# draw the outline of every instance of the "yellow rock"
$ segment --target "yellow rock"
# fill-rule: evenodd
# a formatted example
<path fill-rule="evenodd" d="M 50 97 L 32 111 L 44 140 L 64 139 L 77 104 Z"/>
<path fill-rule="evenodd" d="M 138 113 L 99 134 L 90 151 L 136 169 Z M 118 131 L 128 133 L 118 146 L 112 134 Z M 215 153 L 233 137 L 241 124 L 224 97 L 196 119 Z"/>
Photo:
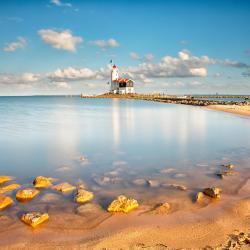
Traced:
<path fill-rule="evenodd" d="M 10 197 L 6 196 L 0 196 L 0 209 L 4 209 L 13 204 L 13 201 Z"/>
<path fill-rule="evenodd" d="M 119 195 L 121 196 L 118 196 L 116 200 L 115 200 L 109 205 L 108 210 L 110 212 L 122 212 L 127 213 L 134 209 L 138 208 L 139 204 L 138 204 L 137 200 L 133 199 L 130 199 L 123 195 Z"/>
<path fill-rule="evenodd" d="M 7 176 L 0 176 L 0 184 L 2 184 L 9 181 L 13 179 L 13 177 Z"/>
<path fill-rule="evenodd" d="M 0 194 L 10 191 L 20 188 L 20 185 L 15 183 L 16 184 L 11 184 L 3 187 L 1 188 L 0 189 Z"/>
<path fill-rule="evenodd" d="M 196 195 L 196 202 L 201 202 L 203 200 L 204 196 L 203 192 L 198 192 Z"/>
<path fill-rule="evenodd" d="M 18 191 L 16 194 L 16 199 L 20 201 L 24 201 L 33 199 L 36 195 L 37 196 L 40 191 L 36 189 L 30 188 L 26 188 L 28 189 L 23 189 Z"/>
<path fill-rule="evenodd" d="M 156 207 L 153 212 L 155 214 L 165 214 L 169 213 L 169 212 L 171 209 L 171 207 L 169 203 L 168 202 L 164 202 L 166 203 L 163 203 Z"/>
<path fill-rule="evenodd" d="M 51 180 L 52 178 L 45 177 L 41 176 L 39 176 L 35 178 L 33 182 L 34 186 L 37 188 L 43 188 L 48 187 L 52 185 Z"/>
<path fill-rule="evenodd" d="M 71 185 L 72 184 L 70 184 L 66 182 L 62 183 L 59 184 L 54 186 L 53 188 L 58 191 L 62 192 L 66 192 L 71 191 L 75 189 L 76 189 L 76 187 Z"/>
<path fill-rule="evenodd" d="M 204 194 L 213 198 L 220 198 L 222 190 L 220 188 L 216 187 L 210 187 L 212 188 L 207 188 L 203 190 L 203 192 Z"/>
<path fill-rule="evenodd" d="M 49 219 L 49 215 L 47 213 L 33 212 L 29 212 L 31 213 L 26 213 L 22 215 L 21 220 L 25 223 L 33 227 L 34 228 L 41 224 Z"/>
<path fill-rule="evenodd" d="M 76 195 L 75 200 L 77 201 L 75 202 L 82 203 L 92 200 L 94 196 L 92 192 L 87 191 L 83 189 L 78 189 Z"/>

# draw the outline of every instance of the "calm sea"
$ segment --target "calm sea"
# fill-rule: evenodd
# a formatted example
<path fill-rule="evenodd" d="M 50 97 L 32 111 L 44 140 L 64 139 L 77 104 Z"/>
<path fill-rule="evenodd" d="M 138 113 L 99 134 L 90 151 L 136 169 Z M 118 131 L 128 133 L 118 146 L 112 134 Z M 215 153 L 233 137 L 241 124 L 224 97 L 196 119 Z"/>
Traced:
<path fill-rule="evenodd" d="M 232 163 L 240 165 L 239 170 L 250 166 L 243 162 L 250 154 L 250 119 L 225 113 L 209 110 L 205 108 L 134 100 L 106 99 L 82 99 L 78 97 L 0 97 L 0 175 L 11 175 L 16 177 L 17 182 L 29 186 L 35 176 L 40 175 L 55 177 L 62 181 L 67 181 L 74 184 L 80 179 L 87 183 L 90 190 L 110 190 L 109 196 L 114 196 L 119 193 L 129 193 L 136 196 L 137 188 L 131 181 L 139 178 L 150 179 L 187 185 L 190 189 L 201 188 L 205 182 L 211 184 L 218 181 L 214 175 L 214 171 L 223 163 Z M 164 168 L 174 168 L 172 172 L 165 175 L 160 172 Z M 87 157 L 87 161 L 80 161 L 81 156 Z M 144 188 L 138 197 L 143 199 Z"/>

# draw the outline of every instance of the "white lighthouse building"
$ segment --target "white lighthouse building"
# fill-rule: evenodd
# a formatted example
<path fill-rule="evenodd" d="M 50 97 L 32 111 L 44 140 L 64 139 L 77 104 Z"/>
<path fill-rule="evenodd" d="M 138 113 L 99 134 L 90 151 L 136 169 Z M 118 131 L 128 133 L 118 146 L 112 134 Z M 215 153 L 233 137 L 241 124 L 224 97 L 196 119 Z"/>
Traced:
<path fill-rule="evenodd" d="M 111 69 L 111 87 L 110 92 L 116 94 L 129 94 L 134 93 L 134 81 L 130 79 L 124 78 L 119 78 L 119 72 L 118 67 L 114 64 Z"/>

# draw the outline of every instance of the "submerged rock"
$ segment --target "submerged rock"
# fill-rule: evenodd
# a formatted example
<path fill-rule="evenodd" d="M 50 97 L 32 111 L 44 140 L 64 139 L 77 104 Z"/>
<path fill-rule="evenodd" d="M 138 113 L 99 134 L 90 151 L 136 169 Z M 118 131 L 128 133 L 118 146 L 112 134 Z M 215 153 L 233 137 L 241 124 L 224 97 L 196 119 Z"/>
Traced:
<path fill-rule="evenodd" d="M 177 170 L 173 168 L 163 168 L 165 169 L 161 169 L 160 172 L 161 173 L 166 174 L 171 173 Z"/>
<path fill-rule="evenodd" d="M 94 197 L 93 193 L 85 190 L 83 189 L 78 189 L 76 194 L 75 201 L 79 203 L 82 203 L 92 200 Z"/>
<path fill-rule="evenodd" d="M 228 165 L 221 165 L 226 168 L 231 169 L 235 168 L 235 165 L 231 164 L 226 164 Z"/>
<path fill-rule="evenodd" d="M 116 200 L 115 200 L 109 205 L 108 210 L 110 212 L 122 212 L 127 213 L 139 207 L 137 200 L 129 198 L 123 195 L 119 195 L 121 196 L 118 196 Z"/>
<path fill-rule="evenodd" d="M 204 193 L 202 192 L 198 192 L 196 195 L 196 202 L 201 202 L 202 201 L 204 197 Z"/>
<path fill-rule="evenodd" d="M 25 223 L 29 225 L 34 228 L 43 223 L 49 219 L 49 215 L 47 213 L 33 212 L 29 212 L 31 213 L 26 213 L 22 215 L 21 220 Z"/>
<path fill-rule="evenodd" d="M 58 191 L 63 192 L 68 192 L 73 190 L 77 188 L 76 187 L 71 185 L 72 184 L 70 184 L 66 182 L 62 183 L 59 184 L 54 186 L 53 188 Z"/>
<path fill-rule="evenodd" d="M 134 184 L 139 186 L 143 186 L 147 184 L 147 181 L 144 179 L 136 179 L 132 181 L 133 183 Z"/>
<path fill-rule="evenodd" d="M 234 173 L 231 171 L 225 170 L 227 171 L 223 170 L 225 171 L 221 171 L 215 174 L 218 176 L 222 179 L 226 176 L 232 176 Z"/>
<path fill-rule="evenodd" d="M 6 196 L 0 196 L 0 210 L 4 209 L 13 204 L 13 201 L 10 197 Z"/>
<path fill-rule="evenodd" d="M 4 184 L 4 183 L 9 181 L 14 179 L 12 178 L 14 177 L 8 176 L 0 176 L 0 184 Z"/>
<path fill-rule="evenodd" d="M 42 176 L 39 176 L 35 178 L 33 182 L 33 185 L 37 188 L 44 188 L 52 186 L 51 179 L 53 178 L 50 178 Z"/>
<path fill-rule="evenodd" d="M 159 187 L 160 186 L 160 182 L 157 180 L 148 180 L 147 182 L 150 187 Z"/>
<path fill-rule="evenodd" d="M 83 181 L 84 180 L 78 179 L 76 184 L 77 188 L 82 189 L 86 189 L 87 188 L 87 184 Z"/>
<path fill-rule="evenodd" d="M 94 178 L 94 181 L 100 186 L 104 186 L 110 184 L 118 184 L 122 182 L 122 178 L 116 177 L 112 177 L 104 176 L 100 178 Z"/>
<path fill-rule="evenodd" d="M 187 175 L 183 173 L 178 173 L 173 176 L 175 178 L 185 178 Z"/>
<path fill-rule="evenodd" d="M 79 160 L 82 161 L 87 161 L 88 160 L 86 156 L 83 155 L 79 157 Z"/>
<path fill-rule="evenodd" d="M 32 199 L 36 197 L 39 193 L 40 191 L 36 189 L 28 188 L 27 189 L 23 189 L 18 191 L 16 194 L 16 199 L 19 201 L 24 201 L 28 200 L 27 201 Z"/>
<path fill-rule="evenodd" d="M 170 184 L 170 188 L 171 187 L 184 191 L 187 190 L 187 187 L 183 185 L 175 184 Z"/>
<path fill-rule="evenodd" d="M 62 197 L 60 196 L 62 195 L 51 193 L 46 193 L 48 194 L 44 194 L 40 201 L 43 202 L 53 202 L 60 201 Z"/>
<path fill-rule="evenodd" d="M 164 202 L 166 203 L 163 203 L 157 206 L 153 211 L 154 214 L 166 214 L 170 212 L 171 208 L 170 204 L 168 202 Z"/>
<path fill-rule="evenodd" d="M 205 188 L 203 191 L 204 194 L 213 198 L 220 198 L 222 190 L 220 188 L 216 187 L 212 187 L 210 188 Z"/>
<path fill-rule="evenodd" d="M 21 187 L 19 184 L 13 183 L 15 184 L 11 184 L 3 187 L 1 188 L 0 189 L 0 194 L 10 191 L 12 191 Z"/>

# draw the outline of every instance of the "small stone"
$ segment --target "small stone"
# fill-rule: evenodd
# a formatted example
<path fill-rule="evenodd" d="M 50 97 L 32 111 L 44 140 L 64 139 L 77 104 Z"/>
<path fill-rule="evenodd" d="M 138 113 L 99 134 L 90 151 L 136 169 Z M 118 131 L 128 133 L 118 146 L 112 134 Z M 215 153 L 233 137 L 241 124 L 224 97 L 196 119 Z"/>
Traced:
<path fill-rule="evenodd" d="M 62 183 L 59 184 L 54 186 L 53 189 L 54 189 L 61 192 L 68 192 L 73 190 L 77 188 L 76 187 L 71 185 L 72 184 L 70 184 L 66 182 Z"/>
<path fill-rule="evenodd" d="M 169 203 L 168 202 L 164 202 L 166 203 L 163 203 L 159 205 L 154 209 L 153 213 L 156 214 L 165 214 L 169 213 L 169 212 L 171 209 L 171 207 Z"/>
<path fill-rule="evenodd" d="M 110 212 L 122 212 L 127 213 L 139 207 L 137 200 L 129 198 L 123 195 L 119 195 L 121 196 L 118 196 L 116 200 L 115 200 L 109 205 L 108 210 Z"/>
<path fill-rule="evenodd" d="M 147 182 L 150 187 L 159 187 L 160 185 L 159 181 L 157 180 L 148 180 Z"/>
<path fill-rule="evenodd" d="M 201 202 L 203 200 L 204 196 L 203 192 L 198 192 L 196 195 L 196 202 Z"/>
<path fill-rule="evenodd" d="M 114 176 L 118 176 L 119 175 L 119 171 L 115 170 L 112 171 L 111 172 L 110 170 L 109 175 Z"/>
<path fill-rule="evenodd" d="M 46 195 L 45 193 L 41 199 L 41 202 L 53 202 L 60 201 L 61 199 L 61 195 L 52 193 L 47 193 Z"/>
<path fill-rule="evenodd" d="M 184 191 L 187 190 L 187 187 L 183 185 L 175 184 L 168 184 L 169 188 L 170 187 Z"/>
<path fill-rule="evenodd" d="M 216 174 L 216 175 L 220 177 L 222 180 L 225 176 L 229 176 L 233 175 L 233 172 L 229 171 L 221 171 Z"/>
<path fill-rule="evenodd" d="M 44 188 L 52 186 L 51 179 L 51 178 L 40 176 L 39 176 L 35 178 L 33 182 L 33 185 L 37 188 Z"/>
<path fill-rule="evenodd" d="M 29 212 L 31 213 L 26 213 L 22 215 L 21 220 L 25 223 L 29 225 L 34 228 L 43 223 L 49 219 L 49 215 L 47 213 L 33 212 Z"/>
<path fill-rule="evenodd" d="M 225 167 L 229 169 L 231 169 L 235 168 L 235 165 L 231 164 L 227 164 L 229 165 L 222 165 Z"/>
<path fill-rule="evenodd" d="M 220 188 L 216 187 L 212 187 L 210 188 L 205 188 L 203 191 L 204 194 L 213 198 L 220 198 L 222 190 Z"/>
<path fill-rule="evenodd" d="M 27 201 L 32 199 L 39 194 L 40 191 L 36 189 L 28 188 L 27 189 L 23 189 L 18 191 L 16 194 L 16 199 L 19 201 L 24 201 L 28 200 Z"/>
<path fill-rule="evenodd" d="M 13 179 L 13 177 L 9 176 L 0 176 L 0 184 L 4 184 L 4 183 L 9 181 Z"/>
<path fill-rule="evenodd" d="M 173 168 L 163 168 L 165 169 L 161 169 L 160 172 L 161 173 L 166 174 L 174 172 L 176 170 Z"/>
<path fill-rule="evenodd" d="M 144 179 L 136 179 L 132 181 L 133 183 L 134 184 L 139 186 L 143 186 L 147 184 L 147 181 Z"/>
<path fill-rule="evenodd" d="M 122 178 L 116 177 L 112 177 L 104 176 L 100 178 L 94 178 L 94 181 L 100 186 L 104 186 L 110 184 L 118 184 L 122 182 Z"/>
<path fill-rule="evenodd" d="M 11 184 L 3 187 L 1 188 L 0 189 L 0 194 L 10 191 L 12 191 L 21 187 L 20 185 L 15 183 L 16 184 Z"/>
<path fill-rule="evenodd" d="M 80 203 L 84 203 L 93 199 L 94 197 L 93 193 L 85 190 L 83 189 L 78 189 L 76 195 L 75 199 L 76 201 L 76 202 Z"/>
<path fill-rule="evenodd" d="M 87 157 L 86 157 L 82 155 L 83 156 L 80 156 L 79 160 L 82 161 L 87 161 Z"/>
<path fill-rule="evenodd" d="M 10 197 L 6 196 L 0 196 L 0 210 L 4 209 L 13 204 L 13 201 Z"/>
<path fill-rule="evenodd" d="M 82 189 L 86 189 L 87 187 L 87 185 L 83 180 L 79 179 L 78 178 L 77 185 L 76 184 L 77 188 Z"/>
<path fill-rule="evenodd" d="M 185 178 L 186 176 L 186 174 L 182 173 L 178 173 L 173 176 L 175 178 Z"/>

